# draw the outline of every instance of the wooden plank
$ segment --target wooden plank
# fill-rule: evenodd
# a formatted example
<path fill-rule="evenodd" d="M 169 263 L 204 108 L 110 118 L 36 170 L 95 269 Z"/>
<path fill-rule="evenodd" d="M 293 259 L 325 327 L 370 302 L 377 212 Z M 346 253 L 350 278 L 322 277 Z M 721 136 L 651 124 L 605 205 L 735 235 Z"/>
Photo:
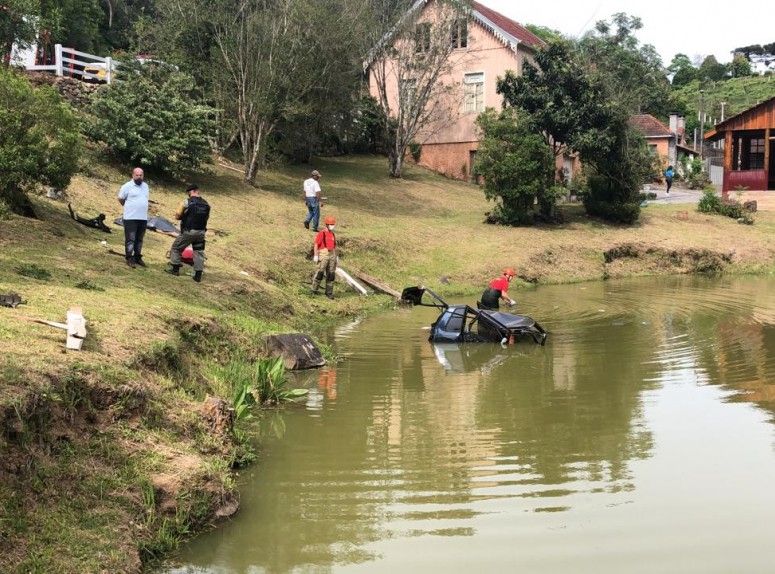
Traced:
<path fill-rule="evenodd" d="M 347 283 L 362 295 L 364 296 L 368 295 L 368 291 L 349 274 L 345 270 L 340 267 L 337 267 L 336 274 L 343 278 Z"/>
<path fill-rule="evenodd" d="M 353 271 L 353 275 L 362 282 L 376 291 L 389 295 L 397 299 L 401 299 L 401 294 L 384 283 L 377 279 L 364 273 L 356 271 Z"/>

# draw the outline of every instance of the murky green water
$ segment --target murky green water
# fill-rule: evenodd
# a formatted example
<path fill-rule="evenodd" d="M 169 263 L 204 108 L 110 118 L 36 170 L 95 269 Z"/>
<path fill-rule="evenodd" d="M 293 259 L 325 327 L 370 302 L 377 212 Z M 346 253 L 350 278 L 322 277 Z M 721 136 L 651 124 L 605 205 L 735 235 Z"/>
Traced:
<path fill-rule="evenodd" d="M 432 347 L 423 328 L 435 317 L 432 309 L 401 310 L 339 329 L 334 342 L 346 360 L 334 369 L 306 375 L 313 390 L 306 405 L 265 419 L 260 461 L 240 476 L 242 508 L 236 519 L 188 544 L 166 573 L 358 572 L 624 572 L 775 573 L 775 284 L 772 280 L 744 278 L 721 279 L 671 278 L 542 288 L 520 296 L 520 309 L 538 319 L 552 333 L 545 348 L 526 343 L 505 349 L 492 345 Z"/>

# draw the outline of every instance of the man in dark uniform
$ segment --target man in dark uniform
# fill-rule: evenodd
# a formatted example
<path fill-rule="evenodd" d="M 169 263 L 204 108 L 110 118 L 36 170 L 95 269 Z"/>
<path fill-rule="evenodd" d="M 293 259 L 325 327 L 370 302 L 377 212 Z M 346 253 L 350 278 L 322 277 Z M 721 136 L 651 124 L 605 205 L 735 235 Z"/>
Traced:
<path fill-rule="evenodd" d="M 508 296 L 508 289 L 510 281 L 516 274 L 514 268 L 505 268 L 501 276 L 491 281 L 488 287 L 483 293 L 481 298 L 480 307 L 484 309 L 496 310 L 499 309 L 499 300 L 502 299 L 510 306 L 514 306 L 516 302 Z"/>
<path fill-rule="evenodd" d="M 188 195 L 177 211 L 175 217 L 181 221 L 181 233 L 174 241 L 170 250 L 170 262 L 171 268 L 166 271 L 173 275 L 178 275 L 181 267 L 181 254 L 188 245 L 192 245 L 194 266 L 194 281 L 201 282 L 205 257 L 204 253 L 206 228 L 210 212 L 210 205 L 199 195 L 199 189 L 197 185 L 189 185 L 186 191 Z"/>

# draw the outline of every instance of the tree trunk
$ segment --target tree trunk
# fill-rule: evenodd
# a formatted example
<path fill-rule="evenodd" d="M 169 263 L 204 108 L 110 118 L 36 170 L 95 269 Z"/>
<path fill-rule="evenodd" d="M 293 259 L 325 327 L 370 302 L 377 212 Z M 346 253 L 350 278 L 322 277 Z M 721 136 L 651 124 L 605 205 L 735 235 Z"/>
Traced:
<path fill-rule="evenodd" d="M 402 178 L 403 154 L 398 153 L 394 148 L 389 155 L 389 173 L 391 177 L 398 178 Z"/>

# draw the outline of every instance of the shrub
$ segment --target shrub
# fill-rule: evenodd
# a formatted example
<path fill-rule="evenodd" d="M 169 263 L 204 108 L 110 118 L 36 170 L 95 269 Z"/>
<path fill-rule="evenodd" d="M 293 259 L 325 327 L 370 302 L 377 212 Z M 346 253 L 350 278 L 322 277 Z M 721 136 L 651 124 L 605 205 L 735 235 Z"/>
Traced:
<path fill-rule="evenodd" d="M 637 195 L 629 201 L 623 200 L 618 187 L 618 183 L 607 177 L 600 175 L 593 175 L 588 178 L 589 193 L 583 195 L 583 203 L 588 214 L 616 223 L 631 224 L 638 220 L 640 212 L 640 199 Z"/>
<path fill-rule="evenodd" d="M 698 211 L 705 213 L 719 213 L 721 208 L 721 200 L 716 193 L 714 187 L 705 187 L 701 198 L 698 203 Z"/>
<path fill-rule="evenodd" d="M 698 157 L 694 157 L 688 165 L 688 171 L 686 179 L 687 184 L 690 189 L 704 189 L 711 184 L 710 177 L 703 171 L 703 162 Z"/>
<path fill-rule="evenodd" d="M 554 159 L 548 144 L 529 119 L 512 108 L 507 108 L 499 113 L 489 110 L 480 115 L 477 122 L 484 135 L 478 150 L 474 173 L 483 177 L 485 197 L 496 204 L 490 219 L 500 223 L 511 225 L 531 224 L 535 219 L 537 202 L 540 215 L 553 214 L 556 197 L 553 191 Z"/>
<path fill-rule="evenodd" d="M 420 143 L 412 141 L 409 145 L 410 151 L 412 158 L 415 163 L 419 163 L 421 156 L 422 150 L 422 146 Z"/>
<path fill-rule="evenodd" d="M 24 77 L 0 65 L 0 201 L 15 212 L 30 216 L 35 215 L 26 194 L 37 184 L 49 185 L 59 189 L 66 188 L 76 170 L 81 148 L 81 141 L 76 116 L 53 89 L 46 86 L 35 89 Z"/>
<path fill-rule="evenodd" d="M 137 64 L 125 64 L 118 80 L 98 93 L 92 106 L 93 120 L 87 131 L 94 140 L 104 142 L 119 159 L 128 163 L 150 167 L 177 177 L 188 171 L 198 170 L 211 158 L 211 139 L 215 132 L 214 109 L 198 102 L 192 78 L 167 65 Z"/>

